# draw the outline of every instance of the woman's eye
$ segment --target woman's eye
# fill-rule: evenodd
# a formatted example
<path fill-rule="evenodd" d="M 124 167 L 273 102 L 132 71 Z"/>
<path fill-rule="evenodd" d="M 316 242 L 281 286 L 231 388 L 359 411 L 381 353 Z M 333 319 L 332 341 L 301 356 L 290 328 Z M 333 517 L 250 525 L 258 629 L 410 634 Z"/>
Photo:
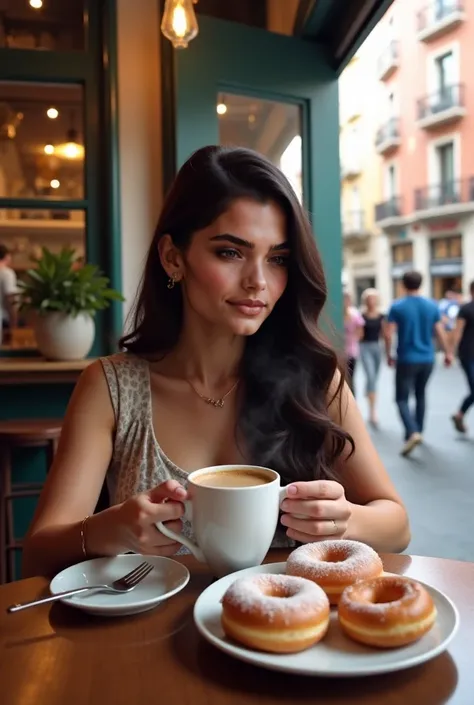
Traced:
<path fill-rule="evenodd" d="M 217 253 L 219 257 L 226 259 L 235 259 L 239 257 L 240 257 L 240 253 L 236 250 L 231 248 L 225 248 L 227 249 L 218 250 Z"/>
<path fill-rule="evenodd" d="M 283 267 L 288 266 L 288 262 L 289 260 L 288 256 L 278 255 L 280 256 L 275 256 L 270 259 L 270 261 L 278 266 L 282 266 Z"/>

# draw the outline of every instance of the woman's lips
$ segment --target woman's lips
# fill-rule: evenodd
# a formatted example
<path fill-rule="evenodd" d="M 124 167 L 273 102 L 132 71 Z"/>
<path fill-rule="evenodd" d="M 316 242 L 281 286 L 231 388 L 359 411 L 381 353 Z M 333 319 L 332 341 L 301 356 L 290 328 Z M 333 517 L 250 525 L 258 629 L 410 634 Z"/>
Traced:
<path fill-rule="evenodd" d="M 253 317 L 258 316 L 266 306 L 265 302 L 254 300 L 242 300 L 240 301 L 228 301 L 227 303 L 243 315 Z"/>

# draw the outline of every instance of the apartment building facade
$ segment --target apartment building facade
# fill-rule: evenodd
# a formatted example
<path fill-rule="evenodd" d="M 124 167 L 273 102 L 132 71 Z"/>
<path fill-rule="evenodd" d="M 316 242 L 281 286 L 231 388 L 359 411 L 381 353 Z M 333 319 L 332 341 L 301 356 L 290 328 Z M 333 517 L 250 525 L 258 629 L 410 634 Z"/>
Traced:
<path fill-rule="evenodd" d="M 373 146 L 378 117 L 376 106 L 380 99 L 381 88 L 373 59 L 379 52 L 379 33 L 376 29 L 367 39 L 340 76 L 339 83 L 340 156 L 341 176 L 341 216 L 343 239 L 343 286 L 352 296 L 355 303 L 359 303 L 361 294 L 365 288 L 378 286 L 380 260 L 378 230 L 375 224 L 374 203 L 382 196 L 380 180 L 380 158 Z"/>
<path fill-rule="evenodd" d="M 375 208 L 375 222 L 381 232 L 378 265 L 381 273 L 377 283 L 386 304 L 401 293 L 401 280 L 405 271 L 416 268 L 424 277 L 423 293 L 439 300 L 447 289 L 456 288 L 466 292 L 474 273 L 474 0 L 427 0 L 421 5 L 411 0 L 396 0 L 376 30 L 385 44 L 376 62 L 380 91 L 379 126 L 375 136 L 375 148 L 381 159 L 381 197 Z"/>

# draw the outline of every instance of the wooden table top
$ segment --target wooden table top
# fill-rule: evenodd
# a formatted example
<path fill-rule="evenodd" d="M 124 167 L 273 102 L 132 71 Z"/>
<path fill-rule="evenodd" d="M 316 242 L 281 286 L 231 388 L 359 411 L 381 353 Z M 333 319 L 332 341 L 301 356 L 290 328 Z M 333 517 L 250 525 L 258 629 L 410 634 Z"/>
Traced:
<path fill-rule="evenodd" d="M 11 384 L 23 384 L 57 382 L 75 382 L 80 374 L 95 359 L 87 358 L 82 360 L 66 361 L 53 361 L 40 357 L 21 357 L 0 357 L 0 385 Z"/>
<path fill-rule="evenodd" d="M 155 702 L 171 705 L 267 705 L 271 703 L 351 705 L 439 705 L 443 703 L 466 705 L 474 700 L 474 674 L 472 646 L 474 638 L 474 564 L 433 558 L 386 554 L 383 558 L 386 571 L 404 574 L 427 582 L 450 596 L 459 608 L 461 628 L 447 651 L 428 663 L 400 672 L 379 676 L 344 679 L 313 678 L 267 671 L 236 660 L 216 649 L 200 637 L 193 623 L 192 612 L 195 600 L 212 579 L 206 567 L 187 555 L 179 559 L 191 569 L 192 579 L 183 591 L 151 612 L 119 619 L 91 617 L 60 604 L 46 605 L 12 615 L 5 613 L 6 607 L 15 602 L 33 599 L 47 592 L 47 580 L 35 578 L 0 586 L 0 669 L 1 701 L 9 705 L 84 705 L 130 705 Z M 287 551 L 277 550 L 269 553 L 269 562 L 286 560 Z"/>

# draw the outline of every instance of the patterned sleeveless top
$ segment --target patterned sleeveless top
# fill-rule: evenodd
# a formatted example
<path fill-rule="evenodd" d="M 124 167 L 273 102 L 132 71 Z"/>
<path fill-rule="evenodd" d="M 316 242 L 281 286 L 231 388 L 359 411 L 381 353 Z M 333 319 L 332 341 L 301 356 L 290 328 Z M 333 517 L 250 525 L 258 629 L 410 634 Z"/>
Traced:
<path fill-rule="evenodd" d="M 119 353 L 100 359 L 108 385 L 115 418 L 115 433 L 112 459 L 107 474 L 107 485 L 111 504 L 118 504 L 138 493 L 147 491 L 169 479 L 177 480 L 186 488 L 188 473 L 172 462 L 161 448 L 155 436 L 153 425 L 149 362 L 130 353 Z M 297 544 L 286 536 L 284 528 L 280 526 L 277 530 L 272 547 L 290 547 Z M 191 524 L 187 521 L 183 521 L 183 533 L 194 541 Z M 189 553 L 186 548 L 182 547 L 178 553 Z"/>

